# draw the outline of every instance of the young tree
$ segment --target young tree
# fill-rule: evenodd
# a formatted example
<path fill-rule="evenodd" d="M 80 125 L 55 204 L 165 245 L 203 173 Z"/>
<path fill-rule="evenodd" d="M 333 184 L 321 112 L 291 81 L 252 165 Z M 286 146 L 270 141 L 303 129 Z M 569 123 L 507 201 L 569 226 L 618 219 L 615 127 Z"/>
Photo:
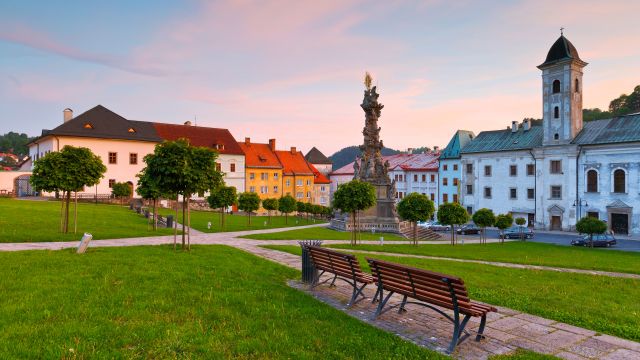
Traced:
<path fill-rule="evenodd" d="M 157 230 L 157 200 L 161 198 L 163 195 L 159 188 L 157 179 L 150 177 L 146 170 L 146 166 L 139 175 L 137 173 L 138 181 L 138 186 L 136 191 L 143 199 L 152 201 L 153 211 L 153 231 Z M 145 163 L 147 163 L 147 158 L 153 156 L 153 154 L 149 154 L 145 156 Z"/>
<path fill-rule="evenodd" d="M 513 223 L 513 219 L 511 215 L 509 214 L 501 214 L 496 216 L 495 226 L 499 229 L 500 233 L 501 244 L 502 243 L 504 243 L 504 230 L 510 227 Z"/>
<path fill-rule="evenodd" d="M 260 199 L 258 193 L 248 192 L 240 193 L 238 200 L 238 209 L 239 209 L 247 213 L 248 217 L 248 225 L 251 226 L 251 212 L 258 210 L 260 206 Z"/>
<path fill-rule="evenodd" d="M 278 202 L 278 209 L 280 212 L 285 214 L 285 224 L 288 224 L 288 214 L 294 212 L 296 209 L 297 204 L 295 198 L 294 199 L 291 195 L 287 195 L 285 196 L 280 198 Z"/>
<path fill-rule="evenodd" d="M 320 205 L 315 204 L 313 205 L 312 206 L 312 212 L 316 218 L 324 212 L 324 207 Z"/>
<path fill-rule="evenodd" d="M 523 226 L 526 222 L 525 218 L 519 217 L 515 219 L 515 223 L 519 226 L 519 236 L 521 241 L 524 240 L 524 228 Z"/>
<path fill-rule="evenodd" d="M 413 229 L 413 244 L 417 246 L 417 222 L 429 220 L 435 211 L 434 203 L 425 195 L 417 193 L 410 193 L 399 202 L 397 206 L 397 210 L 400 217 L 404 220 L 411 222 Z"/>
<path fill-rule="evenodd" d="M 81 190 L 86 186 L 93 186 L 98 184 L 104 173 L 107 169 L 99 157 L 92 153 L 90 149 L 81 147 L 64 146 L 62 150 L 58 152 L 52 152 L 39 159 L 34 162 L 34 167 L 30 181 L 34 188 L 39 191 L 56 192 L 62 191 L 64 199 L 62 203 L 61 230 L 64 233 L 68 233 L 69 218 L 69 208 L 71 192 L 76 192 Z"/>
<path fill-rule="evenodd" d="M 224 217 L 226 209 L 227 208 L 236 204 L 238 198 L 237 195 L 236 188 L 231 186 L 221 186 L 211 190 L 211 194 L 207 199 L 209 206 L 213 209 L 220 209 L 220 223 L 221 229 L 224 229 L 225 221 Z"/>
<path fill-rule="evenodd" d="M 377 201 L 375 188 L 369 183 L 357 180 L 352 180 L 352 181 L 339 185 L 337 190 L 334 195 L 333 207 L 343 212 L 351 214 L 352 222 L 352 228 L 351 245 L 356 245 L 356 235 L 358 230 L 357 213 L 358 211 L 365 210 L 375 205 Z"/>
<path fill-rule="evenodd" d="M 466 210 L 458 203 L 453 202 L 451 203 L 444 203 L 439 206 L 437 214 L 438 220 L 440 223 L 451 226 L 451 245 L 455 245 L 456 242 L 455 237 L 455 225 L 459 225 L 467 223 L 469 220 L 469 215 Z"/>
<path fill-rule="evenodd" d="M 593 247 L 593 234 L 601 234 L 606 232 L 607 228 L 607 224 L 603 221 L 596 218 L 587 216 L 579 220 L 576 224 L 576 230 L 580 233 L 589 234 L 590 242 L 590 247 Z"/>
<path fill-rule="evenodd" d="M 297 201 L 296 204 L 296 208 L 297 216 L 299 219 L 304 216 L 303 214 L 306 210 L 306 205 L 305 203 L 301 201 Z"/>
<path fill-rule="evenodd" d="M 277 198 L 270 198 L 262 200 L 262 204 L 263 208 L 268 211 L 268 220 L 271 225 L 271 212 L 277 210 L 279 206 L 279 202 Z"/>
<path fill-rule="evenodd" d="M 132 194 L 132 190 L 128 183 L 124 182 L 117 182 L 113 184 L 112 189 L 112 195 L 116 198 L 120 199 L 120 203 L 122 206 L 123 202 L 124 197 L 125 198 L 129 198 Z"/>
<path fill-rule="evenodd" d="M 496 220 L 495 216 L 492 210 L 486 208 L 482 208 L 475 212 L 472 217 L 473 222 L 482 229 L 481 236 L 481 243 L 486 243 L 486 227 L 493 226 Z"/>

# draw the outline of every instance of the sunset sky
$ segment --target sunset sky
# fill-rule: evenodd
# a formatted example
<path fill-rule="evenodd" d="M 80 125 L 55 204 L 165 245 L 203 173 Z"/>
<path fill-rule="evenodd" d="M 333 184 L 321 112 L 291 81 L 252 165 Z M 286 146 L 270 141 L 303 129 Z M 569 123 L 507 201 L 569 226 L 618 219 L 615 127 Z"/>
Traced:
<path fill-rule="evenodd" d="M 128 119 L 178 123 L 196 119 L 198 125 L 228 128 L 238 140 L 250 137 L 258 143 L 276 137 L 281 148 L 296 146 L 305 151 L 315 145 L 328 156 L 343 147 L 361 143 L 364 114 L 361 109 L 364 71 L 371 71 L 385 107 L 380 120 L 384 145 L 394 148 L 445 145 L 456 129 L 479 131 L 502 128 L 525 117 L 541 117 L 540 63 L 564 26 L 566 36 L 577 48 L 581 58 L 589 63 L 584 74 L 584 106 L 606 108 L 610 100 L 640 84 L 640 28 L 637 24 L 640 1 L 569 1 L 547 0 L 523 1 L 229 1 L 28 1 L 6 0 L 0 2 L 0 132 L 17 131 L 37 135 L 62 123 L 62 109 L 71 107 L 77 115 L 100 103 Z"/>

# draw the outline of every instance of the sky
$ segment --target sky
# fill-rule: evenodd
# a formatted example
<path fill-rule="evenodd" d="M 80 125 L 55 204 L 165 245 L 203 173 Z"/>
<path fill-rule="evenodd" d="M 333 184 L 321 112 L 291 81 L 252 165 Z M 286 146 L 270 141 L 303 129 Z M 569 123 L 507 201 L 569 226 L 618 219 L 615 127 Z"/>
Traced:
<path fill-rule="evenodd" d="M 446 145 L 457 129 L 479 131 L 503 128 L 526 117 L 542 117 L 541 71 L 537 69 L 562 28 L 587 65 L 583 81 L 584 108 L 607 108 L 610 100 L 640 84 L 640 29 L 637 25 L 640 1 L 563 1 L 555 0 L 509 1 L 426 0 L 420 1 L 360 1 L 356 0 L 288 1 L 67 0 L 45 1 L 0 0 L 0 133 L 15 131 L 35 136 L 62 123 L 64 108 L 72 108 L 75 116 L 100 104 L 129 119 L 173 123 L 195 122 L 199 126 L 228 128 L 239 142 L 248 136 L 256 143 L 276 138 L 283 149 L 294 146 L 305 151 L 315 146 L 328 155 L 344 147 L 361 143 L 364 114 L 361 105 L 365 70 L 371 72 L 384 106 L 379 123 L 385 146 L 398 149 Z"/>

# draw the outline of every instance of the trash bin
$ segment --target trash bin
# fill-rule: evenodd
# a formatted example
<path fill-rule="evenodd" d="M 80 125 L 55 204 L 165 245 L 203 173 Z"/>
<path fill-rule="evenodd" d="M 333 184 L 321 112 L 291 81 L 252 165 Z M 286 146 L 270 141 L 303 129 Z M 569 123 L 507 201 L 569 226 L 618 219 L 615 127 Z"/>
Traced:
<path fill-rule="evenodd" d="M 302 251 L 302 258 L 301 256 L 302 264 L 302 282 L 308 284 L 315 284 L 318 279 L 318 272 L 314 265 L 309 252 L 306 246 L 321 246 L 322 242 L 321 240 L 307 240 L 305 241 L 299 241 Z"/>
<path fill-rule="evenodd" d="M 169 228 L 173 228 L 173 215 L 167 215 L 166 220 L 166 227 Z"/>

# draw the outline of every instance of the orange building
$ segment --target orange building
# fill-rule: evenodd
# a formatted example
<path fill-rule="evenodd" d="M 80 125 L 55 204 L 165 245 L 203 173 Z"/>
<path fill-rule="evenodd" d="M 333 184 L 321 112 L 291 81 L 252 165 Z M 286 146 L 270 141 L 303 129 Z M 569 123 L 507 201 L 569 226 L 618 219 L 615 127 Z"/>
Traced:
<path fill-rule="evenodd" d="M 283 168 L 275 152 L 275 139 L 270 139 L 268 144 L 254 143 L 247 137 L 244 142 L 239 142 L 240 147 L 245 154 L 245 191 L 257 193 L 262 200 L 269 198 L 279 198 L 284 194 L 282 188 Z M 264 209 L 260 208 L 258 213 L 264 213 Z"/>
<path fill-rule="evenodd" d="M 330 206 L 330 187 L 331 181 L 312 164 L 309 165 L 314 174 L 314 186 L 313 203 L 319 205 L 326 206 Z"/>
<path fill-rule="evenodd" d="M 290 151 L 275 151 L 278 158 L 283 169 L 283 195 L 292 195 L 297 201 L 313 203 L 314 181 L 314 174 L 308 163 L 301 152 L 297 151 L 295 147 L 291 147 Z"/>

